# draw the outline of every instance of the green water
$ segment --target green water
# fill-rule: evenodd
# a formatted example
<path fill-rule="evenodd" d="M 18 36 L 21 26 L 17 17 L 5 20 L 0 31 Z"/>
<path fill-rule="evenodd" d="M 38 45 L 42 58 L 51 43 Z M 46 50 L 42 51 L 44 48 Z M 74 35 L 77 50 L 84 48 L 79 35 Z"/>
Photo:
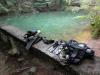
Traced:
<path fill-rule="evenodd" d="M 60 12 L 51 12 L 41 13 L 28 15 L 16 16 L 12 16 L 4 17 L 0 18 L 0 23 L 3 23 L 4 24 L 17 26 L 18 28 L 23 29 L 27 31 L 28 30 L 32 30 L 37 29 L 41 30 L 42 34 L 47 37 L 49 38 L 56 39 L 62 39 L 73 38 L 73 36 L 79 33 L 87 24 L 87 20 L 83 19 L 75 19 L 74 17 L 82 15 L 84 15 L 84 13 L 76 13 L 61 11 L 62 12 L 58 11 Z"/>

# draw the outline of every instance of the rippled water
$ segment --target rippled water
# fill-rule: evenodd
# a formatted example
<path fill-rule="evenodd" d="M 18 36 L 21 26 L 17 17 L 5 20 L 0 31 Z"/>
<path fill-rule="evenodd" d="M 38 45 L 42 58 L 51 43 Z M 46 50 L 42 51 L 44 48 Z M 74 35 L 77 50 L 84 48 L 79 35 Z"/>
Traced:
<path fill-rule="evenodd" d="M 82 31 L 83 28 L 86 27 L 87 23 L 87 20 L 85 19 L 77 19 L 74 17 L 83 15 L 85 14 L 81 12 L 79 13 L 75 13 L 63 11 L 58 11 L 60 12 L 51 12 L 41 13 L 28 15 L 16 16 L 12 16 L 4 17 L 0 18 L 0 23 L 11 25 L 13 25 L 25 30 L 32 30 L 36 29 L 34 30 L 38 29 L 41 30 L 42 34 L 47 37 L 49 38 L 56 39 L 64 39 L 71 38 L 75 35 L 79 33 L 81 31 Z"/>

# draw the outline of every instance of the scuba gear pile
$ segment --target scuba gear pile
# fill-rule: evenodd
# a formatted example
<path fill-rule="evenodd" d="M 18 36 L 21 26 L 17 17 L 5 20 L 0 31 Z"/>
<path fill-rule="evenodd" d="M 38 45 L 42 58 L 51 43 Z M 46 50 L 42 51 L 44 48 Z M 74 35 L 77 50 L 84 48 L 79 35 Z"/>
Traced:
<path fill-rule="evenodd" d="M 39 41 L 43 41 L 44 44 L 50 45 L 50 46 L 47 50 L 51 53 L 52 53 L 57 56 L 59 57 L 59 59 L 65 63 L 72 64 L 70 63 L 75 64 L 76 64 L 80 63 L 83 59 L 88 58 L 93 58 L 94 56 L 94 51 L 87 46 L 86 44 L 82 43 L 78 43 L 78 42 L 74 40 L 70 40 L 66 42 L 67 41 L 60 41 L 48 40 L 45 36 L 44 38 L 39 35 L 40 34 L 40 30 L 33 32 L 32 31 L 28 31 L 25 35 L 24 38 L 25 38 L 27 43 L 26 48 L 28 51 L 31 47 L 31 46 L 39 42 Z"/>
<path fill-rule="evenodd" d="M 27 43 L 26 48 L 28 51 L 31 47 L 31 46 L 37 43 L 42 40 L 42 37 L 39 36 L 40 32 L 40 30 L 33 32 L 32 31 L 28 31 L 24 36 L 24 38 L 25 38 Z"/>
<path fill-rule="evenodd" d="M 76 64 L 80 63 L 83 59 L 88 58 L 93 58 L 94 56 L 94 51 L 87 46 L 86 44 L 82 43 L 78 43 L 77 41 L 73 40 L 69 40 L 68 42 L 64 42 L 63 40 L 63 43 L 59 41 L 55 42 L 54 46 L 53 44 L 54 49 L 52 50 L 52 54 L 53 53 L 59 56 L 60 60 L 66 63 L 71 64 Z"/>
<path fill-rule="evenodd" d="M 27 31 L 27 32 L 24 36 L 24 40 L 25 38 L 27 42 L 31 40 L 34 36 L 36 36 L 40 34 L 40 30 L 35 31 L 34 32 L 32 31 Z"/>
<path fill-rule="evenodd" d="M 67 43 L 67 45 L 70 50 L 75 49 L 77 49 L 79 51 L 84 51 L 85 53 L 85 57 L 89 57 L 90 58 L 94 56 L 94 51 L 87 46 L 87 45 L 83 43 L 79 43 L 74 40 L 69 40 L 71 41 Z M 73 45 L 73 43 L 74 43 L 74 44 Z"/>
<path fill-rule="evenodd" d="M 29 31 L 24 35 L 24 39 L 25 38 L 27 43 L 26 48 L 28 51 L 31 47 L 31 46 L 37 43 L 42 40 L 45 44 L 50 44 L 54 43 L 54 40 L 49 40 L 45 38 L 47 37 L 44 37 L 44 38 L 39 35 L 40 34 L 40 30 L 39 30 L 32 32 L 33 31 Z"/>
<path fill-rule="evenodd" d="M 50 44 L 54 43 L 54 40 L 49 40 L 45 37 L 44 36 L 43 41 L 45 44 Z"/>
<path fill-rule="evenodd" d="M 67 42 L 65 42 L 67 43 L 63 46 L 68 48 L 66 51 L 66 48 L 63 52 L 65 53 L 65 56 L 64 56 L 67 62 L 67 63 L 71 63 L 75 64 L 80 63 L 83 59 L 88 58 L 93 58 L 94 56 L 94 51 L 87 46 L 86 44 L 82 43 L 78 43 L 78 42 L 74 40 L 70 40 Z"/>

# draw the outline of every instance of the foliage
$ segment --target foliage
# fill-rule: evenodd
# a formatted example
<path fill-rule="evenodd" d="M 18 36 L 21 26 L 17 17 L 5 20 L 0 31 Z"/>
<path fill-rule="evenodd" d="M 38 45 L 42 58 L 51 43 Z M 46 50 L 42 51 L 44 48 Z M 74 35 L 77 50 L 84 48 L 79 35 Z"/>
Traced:
<path fill-rule="evenodd" d="M 15 7 L 15 2 L 17 1 L 13 0 L 2 0 L 4 1 L 0 1 L 0 13 L 8 13 L 8 12 L 13 10 L 12 7 Z"/>
<path fill-rule="evenodd" d="M 72 0 L 66 0 L 66 2 L 69 6 L 70 4 L 71 6 Z"/>
<path fill-rule="evenodd" d="M 43 10 L 41 5 L 43 5 L 45 3 L 45 6 L 44 6 L 45 9 L 47 7 L 49 11 L 49 8 L 51 9 L 51 8 L 54 8 L 54 7 L 52 7 L 52 5 L 54 5 L 55 4 L 55 9 L 60 9 L 60 8 L 64 8 L 65 0 L 0 0 L 0 13 L 10 13 L 10 12 L 14 12 L 18 14 L 20 14 L 20 13 L 27 13 L 27 12 L 30 12 L 31 13 L 32 12 L 33 13 L 33 10 L 35 12 L 34 10 L 38 10 L 38 6 L 40 6 L 39 9 Z M 35 3 L 39 3 L 39 5 L 35 7 Z M 46 3 L 50 3 L 51 5 L 48 4 Z M 49 6 L 51 6 L 49 7 Z M 50 3 L 51 2 L 51 3 Z M 48 5 L 49 5 L 49 6 Z M 49 7 L 49 8 L 48 7 Z M 51 8 L 50 8 L 51 7 Z M 58 7 L 58 8 L 57 8 Z"/>
<path fill-rule="evenodd" d="M 80 1 L 78 0 L 65 0 L 66 5 L 69 6 L 73 5 L 74 3 L 76 5 L 80 3 Z"/>
<path fill-rule="evenodd" d="M 9 11 L 7 8 L 0 3 L 0 13 L 7 12 Z"/>
<path fill-rule="evenodd" d="M 91 27 L 93 38 L 96 38 L 100 37 L 100 14 L 94 14 L 96 15 L 92 15 L 91 18 Z"/>
<path fill-rule="evenodd" d="M 100 36 L 100 0 L 94 0 L 96 1 L 92 0 L 81 0 L 81 8 L 86 10 L 89 11 L 89 15 L 88 18 L 90 19 L 91 31 L 93 38 L 99 38 Z"/>
<path fill-rule="evenodd" d="M 100 3 L 100 1 L 100 0 L 96 0 L 96 2 L 97 4 L 96 4 L 92 9 L 90 13 L 91 26 L 92 34 L 93 38 L 99 38 L 100 36 L 100 4 L 99 5 L 98 3 Z"/>

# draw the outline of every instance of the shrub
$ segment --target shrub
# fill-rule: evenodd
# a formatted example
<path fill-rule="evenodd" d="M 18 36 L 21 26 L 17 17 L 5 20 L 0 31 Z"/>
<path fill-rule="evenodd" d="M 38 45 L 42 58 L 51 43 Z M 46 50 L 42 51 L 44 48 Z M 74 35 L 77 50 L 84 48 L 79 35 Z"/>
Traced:
<path fill-rule="evenodd" d="M 91 26 L 92 34 L 93 38 L 97 38 L 100 37 L 100 14 L 94 14 L 96 15 L 92 15 L 91 18 Z"/>

